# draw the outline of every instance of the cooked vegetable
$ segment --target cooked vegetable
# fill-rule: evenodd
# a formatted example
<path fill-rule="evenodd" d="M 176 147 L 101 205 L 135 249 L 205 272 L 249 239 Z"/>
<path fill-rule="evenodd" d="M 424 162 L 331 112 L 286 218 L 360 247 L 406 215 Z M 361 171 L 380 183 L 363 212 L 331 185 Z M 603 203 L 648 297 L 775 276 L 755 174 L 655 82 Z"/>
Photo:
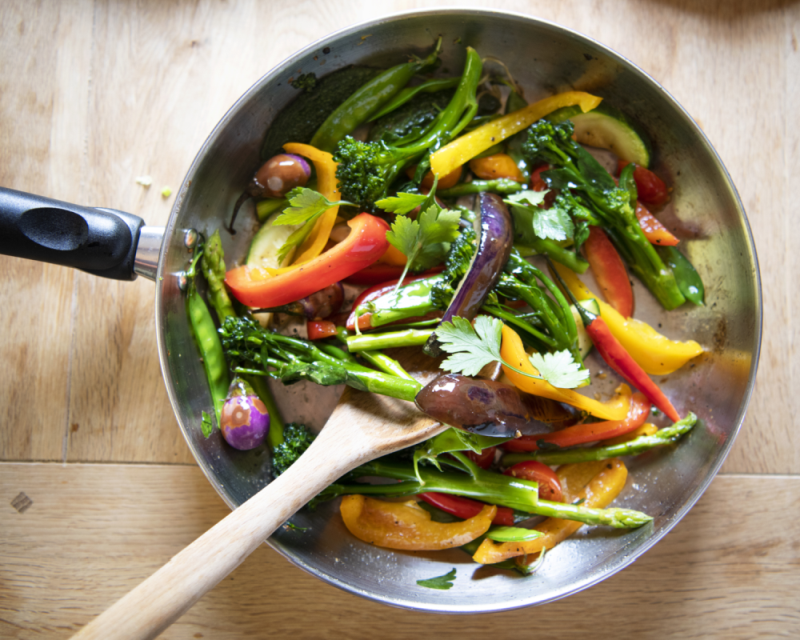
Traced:
<path fill-rule="evenodd" d="M 649 242 L 654 245 L 661 246 L 673 246 L 679 244 L 679 239 L 669 232 L 657 218 L 637 200 L 635 213 L 642 231 Z"/>
<path fill-rule="evenodd" d="M 363 212 L 348 222 L 351 232 L 347 239 L 299 268 L 273 276 L 263 269 L 245 266 L 233 269 L 227 273 L 225 282 L 239 301 L 251 307 L 262 308 L 278 307 L 309 295 L 345 278 L 373 263 L 384 253 L 388 245 L 385 235 L 388 226 L 380 219 Z"/>
<path fill-rule="evenodd" d="M 521 433 L 526 435 L 547 434 L 553 430 L 553 425 L 534 419 L 534 413 L 526 404 L 526 394 L 521 394 L 512 386 L 489 380 L 472 379 L 466 376 L 451 373 L 442 375 L 429 383 L 417 394 L 415 402 L 420 410 L 443 423 L 465 429 L 470 432 L 499 437 L 512 437 Z"/>
<path fill-rule="evenodd" d="M 636 194 L 632 176 L 633 166 L 627 166 L 620 177 L 619 188 L 610 174 L 582 147 L 572 139 L 573 127 L 570 121 L 554 125 L 542 119 L 530 127 L 524 151 L 531 162 L 544 161 L 556 168 L 542 174 L 551 188 L 563 190 L 570 189 L 579 191 L 585 198 L 585 202 L 598 219 L 631 269 L 642 281 L 666 309 L 673 309 L 681 305 L 685 300 L 670 269 L 666 266 L 643 234 L 635 215 Z"/>
<path fill-rule="evenodd" d="M 202 271 L 208 286 L 208 300 L 216 312 L 218 320 L 221 324 L 227 317 L 236 315 L 224 284 L 224 280 L 226 269 L 220 233 L 217 229 L 206 242 L 201 260 Z"/>
<path fill-rule="evenodd" d="M 499 153 L 472 159 L 469 163 L 469 168 L 479 179 L 488 180 L 510 179 L 520 183 L 525 183 L 525 178 L 512 157 L 504 153 Z"/>
<path fill-rule="evenodd" d="M 624 317 L 631 317 L 633 313 L 634 302 L 632 288 L 623 261 L 603 230 L 598 227 L 591 227 L 589 236 L 584 244 L 584 251 L 593 274 L 604 296 L 609 304 Z"/>
<path fill-rule="evenodd" d="M 569 290 L 565 288 L 575 303 L 585 328 L 593 343 L 605 362 L 616 372 L 631 384 L 638 388 L 653 404 L 675 422 L 681 419 L 671 402 L 661 390 L 656 383 L 652 381 L 641 367 L 624 348 L 611 332 L 604 320 L 577 303 Z"/>
<path fill-rule="evenodd" d="M 197 290 L 195 280 L 198 263 L 204 253 L 201 245 L 196 250 L 195 256 L 186 274 L 189 286 L 186 298 L 186 308 L 191 332 L 196 342 L 206 375 L 214 409 L 217 419 L 217 425 L 221 424 L 221 411 L 226 398 L 230 381 L 227 364 L 217 330 L 210 312 L 204 300 Z M 214 426 L 204 420 L 202 427 L 204 435 L 208 438 Z"/>
<path fill-rule="evenodd" d="M 480 57 L 473 49 L 468 48 L 464 70 L 456 92 L 448 105 L 422 134 L 409 136 L 391 146 L 372 142 L 361 142 L 348 137 L 338 144 L 334 158 L 339 164 L 337 175 L 342 193 L 345 198 L 369 210 L 374 208 L 377 201 L 385 197 L 395 180 L 406 167 L 412 164 L 418 164 L 418 180 L 429 170 L 427 161 L 420 161 L 428 151 L 455 137 L 470 121 L 477 111 L 476 92 L 482 68 Z M 437 173 L 442 176 L 452 172 L 458 165 L 454 165 L 446 171 Z"/>
<path fill-rule="evenodd" d="M 541 436 L 523 436 L 507 442 L 502 445 L 505 450 L 513 452 L 529 452 L 541 449 L 548 450 L 553 447 L 564 448 L 608 439 L 632 432 L 644 423 L 649 415 L 651 408 L 651 402 L 641 393 L 631 394 L 630 388 L 626 385 L 621 385 L 618 389 L 618 394 L 630 398 L 629 410 L 627 416 L 622 420 L 585 423 L 567 427 L 553 433 Z"/>
<path fill-rule="evenodd" d="M 446 513 L 465 520 L 477 516 L 486 505 L 478 501 L 459 496 L 433 492 L 424 492 L 417 495 L 420 499 Z M 498 507 L 492 522 L 493 525 L 513 526 L 514 522 L 514 510 L 506 507 Z"/>
<path fill-rule="evenodd" d="M 673 246 L 663 246 L 658 249 L 659 254 L 667 265 L 672 269 L 679 287 L 686 299 L 699 306 L 703 306 L 705 289 L 702 280 L 692 264 L 678 249 Z"/>
<path fill-rule="evenodd" d="M 607 459 L 621 456 L 636 455 L 656 447 L 674 443 L 694 427 L 697 421 L 696 415 L 690 412 L 686 417 L 670 426 L 659 430 L 654 434 L 641 436 L 623 443 L 589 448 L 581 447 L 561 451 L 546 449 L 527 454 L 510 454 L 503 458 L 503 464 L 523 464 L 527 461 L 538 461 L 547 465 L 554 465 Z"/>
<path fill-rule="evenodd" d="M 665 375 L 673 372 L 703 352 L 703 348 L 693 340 L 682 342 L 671 340 L 657 332 L 646 323 L 632 318 L 625 319 L 612 307 L 601 300 L 585 287 L 573 272 L 558 265 L 553 265 L 553 269 L 557 272 L 567 287 L 578 300 L 595 300 L 599 306 L 602 317 L 614 336 L 645 372 L 651 375 Z"/>
<path fill-rule="evenodd" d="M 458 85 L 458 78 L 436 78 L 424 82 L 415 86 L 402 89 L 379 113 L 373 116 L 372 120 L 377 120 L 398 109 L 413 99 L 420 94 L 441 92 L 446 90 L 453 89 Z"/>
<path fill-rule="evenodd" d="M 440 198 L 457 198 L 466 195 L 470 195 L 485 192 L 490 192 L 502 195 L 508 195 L 522 191 L 525 187 L 515 180 L 505 178 L 493 180 L 476 180 L 459 184 L 453 187 L 446 189 L 440 189 L 437 194 Z"/>
<path fill-rule="evenodd" d="M 284 429 L 284 441 L 276 446 L 273 452 L 272 467 L 273 475 L 276 477 L 285 472 L 309 447 L 315 438 L 315 435 L 304 425 L 297 423 L 288 423 Z"/>
<path fill-rule="evenodd" d="M 478 195 L 480 206 L 478 243 L 471 259 L 442 317 L 442 322 L 450 322 L 456 316 L 470 320 L 474 318 L 501 276 L 502 270 L 510 255 L 513 238 L 513 225 L 507 209 L 498 195 L 489 193 L 482 193 Z M 435 333 L 425 345 L 424 351 L 432 356 L 439 356 L 442 352 Z"/>
<path fill-rule="evenodd" d="M 605 420 L 621 420 L 627 415 L 629 406 L 629 399 L 623 395 L 618 394 L 605 403 L 589 398 L 569 389 L 560 389 L 539 377 L 537 371 L 531 363 L 518 334 L 508 326 L 502 326 L 502 345 L 500 351 L 503 360 L 512 364 L 514 368 L 503 365 L 503 370 L 505 374 L 517 388 L 528 393 L 541 396 L 571 405 L 592 415 Z M 517 369 L 523 372 L 518 374 Z"/>
<path fill-rule="evenodd" d="M 643 166 L 636 165 L 633 173 L 633 177 L 635 182 L 639 199 L 646 204 L 658 206 L 664 204 L 669 198 L 669 192 L 664 182 L 654 173 Z M 618 172 L 622 172 L 625 167 L 629 164 L 628 160 L 620 159 L 618 163 Z"/>
<path fill-rule="evenodd" d="M 460 522 L 442 523 L 433 521 L 430 513 L 419 507 L 414 500 L 402 503 L 387 502 L 359 495 L 348 495 L 343 498 L 339 509 L 346 527 L 358 539 L 380 547 L 407 550 L 442 550 L 460 546 L 482 535 L 489 529 L 497 507 L 489 505 L 484 506 L 477 516 Z"/>
<path fill-rule="evenodd" d="M 250 198 L 281 198 L 296 187 L 304 187 L 311 175 L 311 168 L 307 161 L 300 156 L 289 154 L 278 154 L 265 162 L 256 172 L 245 190 L 237 200 L 234 207 L 228 230 L 231 234 L 235 234 L 234 223 L 241 205 Z"/>
<path fill-rule="evenodd" d="M 333 152 L 337 145 L 344 137 L 353 133 L 357 127 L 376 116 L 385 105 L 400 92 L 414 75 L 426 68 L 432 68 L 438 60 L 441 44 L 441 36 L 437 41 L 433 52 L 423 59 L 413 57 L 411 61 L 397 65 L 381 73 L 370 80 L 353 93 L 338 107 L 330 114 L 311 139 L 310 145 L 327 152 Z"/>
<path fill-rule="evenodd" d="M 263 444 L 270 428 L 270 418 L 267 408 L 247 382 L 240 378 L 235 378 L 231 384 L 229 391 L 221 412 L 220 427 L 224 439 L 233 447 L 240 450 L 250 450 Z"/>
<path fill-rule="evenodd" d="M 619 159 L 637 163 L 648 168 L 652 154 L 650 142 L 646 134 L 638 124 L 618 109 L 603 103 L 590 112 L 571 116 L 570 119 L 574 125 L 574 133 L 576 141 L 581 144 L 611 150 Z"/>
<path fill-rule="evenodd" d="M 290 315 L 304 317 L 309 320 L 326 318 L 340 311 L 344 297 L 344 292 L 341 283 L 337 281 L 310 295 L 294 302 L 282 306 L 255 310 L 259 312 L 285 313 Z"/>
<path fill-rule="evenodd" d="M 563 494 L 558 476 L 545 464 L 532 460 L 524 460 L 512 464 L 504 473 L 509 476 L 521 478 L 535 482 L 539 485 L 539 499 L 554 502 L 563 502 Z"/>
<path fill-rule="evenodd" d="M 493 120 L 446 145 L 434 152 L 431 157 L 431 168 L 437 175 L 444 175 L 467 162 L 492 146 L 525 129 L 558 108 L 578 104 L 584 112 L 595 109 L 602 99 L 586 93 L 575 91 L 562 93 L 548 97 L 509 114 Z"/>
<path fill-rule="evenodd" d="M 567 502 L 580 501 L 580 508 L 601 510 L 613 501 L 624 487 L 627 476 L 627 468 L 618 458 L 609 461 L 582 463 L 560 467 L 557 472 Z M 483 564 L 494 564 L 510 558 L 521 557 L 522 562 L 529 562 L 535 560 L 535 555 L 546 549 L 550 549 L 571 535 L 581 527 L 581 522 L 556 516 L 548 519 L 535 527 L 543 536 L 535 540 L 527 542 L 513 542 L 497 544 L 485 539 L 473 557 L 476 562 Z M 648 521 L 638 519 L 640 526 Z M 625 511 L 612 509 L 611 511 Z"/>

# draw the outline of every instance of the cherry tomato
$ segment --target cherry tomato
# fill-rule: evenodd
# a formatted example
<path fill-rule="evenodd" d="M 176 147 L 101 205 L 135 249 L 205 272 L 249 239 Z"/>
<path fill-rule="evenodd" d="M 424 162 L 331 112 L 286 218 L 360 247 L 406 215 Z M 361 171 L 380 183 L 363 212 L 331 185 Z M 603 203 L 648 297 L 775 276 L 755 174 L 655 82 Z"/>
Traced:
<path fill-rule="evenodd" d="M 659 220 L 654 217 L 652 213 L 641 204 L 638 200 L 635 213 L 642 231 L 649 242 L 654 245 L 667 246 L 674 246 L 680 242 Z"/>
<path fill-rule="evenodd" d="M 337 332 L 336 326 L 333 321 L 316 319 L 307 321 L 307 331 L 309 340 L 319 340 L 335 336 Z"/>
<path fill-rule="evenodd" d="M 669 197 L 669 192 L 664 182 L 653 172 L 643 167 L 636 165 L 633 176 L 636 184 L 638 195 L 638 199 L 647 204 L 652 205 L 660 205 L 665 203 Z M 620 173 L 629 162 L 620 160 L 618 164 L 618 169 Z"/>
<path fill-rule="evenodd" d="M 488 447 L 480 453 L 476 453 L 471 451 L 466 451 L 466 456 L 479 467 L 483 469 L 488 469 L 494 461 L 496 447 Z"/>
<path fill-rule="evenodd" d="M 525 179 L 515 161 L 508 154 L 502 153 L 474 159 L 469 162 L 470 170 L 479 178 L 489 180 L 507 178 L 522 183 Z"/>
<path fill-rule="evenodd" d="M 505 475 L 516 477 L 531 481 L 536 481 L 539 485 L 539 498 L 555 502 L 563 502 L 563 495 L 560 482 L 555 472 L 549 466 L 537 461 L 523 461 L 512 466 L 504 471 Z"/>

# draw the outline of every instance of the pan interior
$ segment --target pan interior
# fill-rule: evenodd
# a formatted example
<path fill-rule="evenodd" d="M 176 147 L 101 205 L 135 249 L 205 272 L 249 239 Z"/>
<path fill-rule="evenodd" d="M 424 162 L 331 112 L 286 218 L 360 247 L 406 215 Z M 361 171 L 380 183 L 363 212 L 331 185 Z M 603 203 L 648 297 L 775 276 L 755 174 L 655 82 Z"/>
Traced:
<path fill-rule="evenodd" d="M 694 122 L 660 86 L 626 60 L 597 43 L 561 27 L 524 16 L 485 11 L 437 10 L 394 16 L 338 32 L 302 50 L 264 76 L 232 108 L 202 147 L 179 193 L 167 231 L 159 268 L 156 310 L 160 357 L 168 392 L 183 433 L 205 475 L 230 506 L 239 505 L 268 483 L 271 462 L 265 450 L 238 452 L 224 445 L 218 432 L 206 440 L 200 432 L 201 412 L 211 405 L 204 373 L 188 328 L 178 275 L 186 266 L 188 254 L 183 242 L 183 230 L 194 227 L 208 236 L 220 227 L 259 163 L 259 146 L 272 119 L 298 95 L 289 81 L 299 70 L 323 75 L 353 63 L 393 64 L 430 49 L 439 34 L 444 40 L 442 73 L 457 74 L 463 64 L 465 45 L 475 47 L 483 57 L 503 59 L 531 102 L 560 90 L 577 89 L 595 93 L 640 121 L 656 145 L 654 169 L 674 187 L 670 214 L 692 237 L 681 244 L 702 276 L 707 288 L 707 304 L 664 313 L 643 287 L 636 288 L 637 316 L 672 338 L 695 338 L 708 352 L 670 377 L 663 387 L 680 412 L 692 408 L 703 422 L 677 447 L 640 457 L 630 463 L 629 487 L 615 504 L 644 511 L 654 516 L 653 524 L 634 531 L 588 528 L 553 550 L 537 576 L 525 580 L 506 572 L 476 565 L 462 551 L 405 553 L 384 550 L 358 542 L 345 531 L 334 504 L 299 513 L 292 521 L 305 530 L 282 528 L 268 542 L 291 561 L 331 584 L 387 604 L 422 610 L 474 613 L 497 611 L 555 600 L 607 577 L 628 564 L 661 538 L 697 500 L 721 465 L 742 422 L 754 382 L 761 332 L 760 288 L 754 247 L 741 203 L 719 158 Z M 338 391 L 301 384 L 274 388 L 286 419 L 303 421 L 319 429 L 337 400 Z M 458 568 L 454 589 L 442 591 L 417 587 L 416 580 L 444 574 L 452 567 Z M 229 266 L 244 255 L 248 233 L 222 234 Z M 253 217 L 246 207 L 240 215 Z"/>

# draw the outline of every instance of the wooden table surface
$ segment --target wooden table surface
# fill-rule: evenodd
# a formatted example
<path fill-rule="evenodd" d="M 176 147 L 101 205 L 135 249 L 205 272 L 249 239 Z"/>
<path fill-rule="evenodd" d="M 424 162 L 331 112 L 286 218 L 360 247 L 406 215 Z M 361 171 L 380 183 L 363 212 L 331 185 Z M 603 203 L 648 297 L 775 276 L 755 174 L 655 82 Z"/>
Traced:
<path fill-rule="evenodd" d="M 612 634 L 618 637 L 800 636 L 800 472 L 799 315 L 796 187 L 800 178 L 800 130 L 795 119 L 800 95 L 800 5 L 776 0 L 687 0 L 492 2 L 482 4 L 550 19 L 598 39 L 628 57 L 666 86 L 705 130 L 729 170 L 747 209 L 760 260 L 764 300 L 764 338 L 756 390 L 743 430 L 722 471 L 693 511 L 659 544 L 630 567 L 600 585 L 554 604 L 502 614 L 456 617 L 407 612 L 364 601 L 310 578 L 265 545 L 162 636 L 168 638 L 277 636 L 362 638 L 449 634 L 470 638 L 544 633 L 543 637 Z M 162 383 L 155 341 L 152 282 L 107 282 L 70 269 L 0 257 L 5 284 L 0 291 L 0 599 L 0 635 L 13 638 L 68 637 L 228 512 L 197 468 L 179 432 Z M 149 224 L 165 225 L 173 201 L 160 195 L 163 186 L 177 188 L 206 135 L 240 94 L 286 55 L 333 30 L 386 13 L 449 2 L 297 0 L 288 7 L 268 2 L 47 0 L 7 0 L 0 4 L 0 185 L 86 205 L 107 206 L 136 213 Z M 154 178 L 149 190 L 134 182 L 142 174 Z"/>

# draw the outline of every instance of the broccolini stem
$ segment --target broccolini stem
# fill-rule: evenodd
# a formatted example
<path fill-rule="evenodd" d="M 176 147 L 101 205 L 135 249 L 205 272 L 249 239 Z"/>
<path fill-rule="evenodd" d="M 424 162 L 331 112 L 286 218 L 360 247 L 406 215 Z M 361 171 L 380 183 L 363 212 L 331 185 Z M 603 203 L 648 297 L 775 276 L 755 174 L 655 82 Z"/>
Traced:
<path fill-rule="evenodd" d="M 503 457 L 503 465 L 510 466 L 522 461 L 535 460 L 550 465 L 555 465 L 596 460 L 602 460 L 622 456 L 636 455 L 653 448 L 670 444 L 676 442 L 693 428 L 697 420 L 696 414 L 690 412 L 685 418 L 649 436 L 642 436 L 621 444 L 588 448 L 577 448 L 562 450 L 541 450 L 527 454 L 508 454 Z"/>
<path fill-rule="evenodd" d="M 432 330 L 407 329 L 407 330 L 388 332 L 377 334 L 364 334 L 356 336 L 351 336 L 347 338 L 347 345 L 350 352 L 372 351 L 380 349 L 423 345 L 434 331 Z"/>
<path fill-rule="evenodd" d="M 455 198 L 466 195 L 470 195 L 488 191 L 502 195 L 509 195 L 521 191 L 525 189 L 525 185 L 510 179 L 504 178 L 505 179 L 487 180 L 474 180 L 468 183 L 461 183 L 448 189 L 438 190 L 437 196 L 443 198 Z"/>
<path fill-rule="evenodd" d="M 269 446 L 273 449 L 284 441 L 284 431 L 285 423 L 269 388 L 266 380 L 261 376 L 248 375 L 244 377 L 252 387 L 267 409 L 270 419 L 269 431 L 267 438 Z"/>
<path fill-rule="evenodd" d="M 557 243 L 549 239 L 543 239 L 536 237 L 530 245 L 530 247 L 535 254 L 546 255 L 555 261 L 565 266 L 578 273 L 584 273 L 588 268 L 588 263 L 577 254 L 562 247 Z"/>
<path fill-rule="evenodd" d="M 383 372 L 413 381 L 414 379 L 400 364 L 398 361 L 377 350 L 366 350 L 359 352 L 360 356 L 365 360 Z"/>

